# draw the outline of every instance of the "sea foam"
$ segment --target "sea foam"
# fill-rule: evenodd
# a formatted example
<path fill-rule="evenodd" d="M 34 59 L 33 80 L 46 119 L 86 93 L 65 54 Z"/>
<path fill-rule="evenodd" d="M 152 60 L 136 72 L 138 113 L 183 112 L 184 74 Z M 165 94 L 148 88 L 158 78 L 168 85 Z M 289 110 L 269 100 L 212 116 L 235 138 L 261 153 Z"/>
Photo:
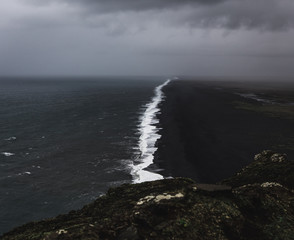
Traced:
<path fill-rule="evenodd" d="M 1 152 L 1 154 L 7 157 L 9 157 L 15 155 L 14 153 L 6 152 Z"/>
<path fill-rule="evenodd" d="M 158 106 L 163 99 L 164 95 L 161 89 L 171 81 L 168 79 L 167 81 L 160 85 L 155 88 L 155 94 L 150 103 L 146 104 L 146 109 L 142 116 L 141 116 L 139 128 L 140 135 L 139 144 L 139 149 L 141 154 L 139 158 L 139 164 L 132 164 L 132 169 L 131 173 L 133 177 L 133 182 L 137 183 L 156 180 L 163 179 L 162 175 L 145 170 L 149 166 L 153 163 L 154 154 L 157 149 L 155 146 L 156 141 L 161 137 L 158 133 L 158 130 L 155 125 L 158 121 L 156 114 L 160 112 L 159 106 Z"/>

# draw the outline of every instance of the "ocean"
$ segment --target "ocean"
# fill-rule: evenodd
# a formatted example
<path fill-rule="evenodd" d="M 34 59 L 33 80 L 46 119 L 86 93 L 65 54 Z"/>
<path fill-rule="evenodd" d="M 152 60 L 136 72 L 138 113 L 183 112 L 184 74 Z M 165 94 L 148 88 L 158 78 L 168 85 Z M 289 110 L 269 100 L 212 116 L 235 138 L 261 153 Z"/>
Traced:
<path fill-rule="evenodd" d="M 80 208 L 106 192 L 108 188 L 125 183 L 135 183 L 163 178 L 160 174 L 143 170 L 153 162 L 153 155 L 156 150 L 155 143 L 160 138 L 156 124 L 158 123 L 159 104 L 165 99 L 161 89 L 169 82 L 162 78 L 147 78 L 143 77 L 131 78 L 35 78 L 0 78 L 0 234 L 27 222 L 52 217 L 71 210 Z"/>

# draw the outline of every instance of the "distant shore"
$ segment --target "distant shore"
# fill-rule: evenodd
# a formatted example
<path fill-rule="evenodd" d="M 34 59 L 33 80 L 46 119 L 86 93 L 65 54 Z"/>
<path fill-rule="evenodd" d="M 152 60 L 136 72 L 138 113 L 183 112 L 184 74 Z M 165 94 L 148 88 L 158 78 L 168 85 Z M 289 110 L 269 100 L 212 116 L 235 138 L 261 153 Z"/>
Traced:
<path fill-rule="evenodd" d="M 272 116 L 260 111 L 263 107 L 262 103 L 255 100 L 238 95 L 237 92 L 252 92 L 263 93 L 263 87 L 254 87 L 254 84 L 245 82 L 232 84 L 218 82 L 190 81 L 173 81 L 163 89 L 166 99 L 161 105 L 161 113 L 159 117 L 159 124 L 161 137 L 157 142 L 158 149 L 155 154 L 154 162 L 157 169 L 164 169 L 160 173 L 166 177 L 171 176 L 175 177 L 180 176 L 189 177 L 198 182 L 213 183 L 230 176 L 249 163 L 255 154 L 265 149 L 272 149 L 276 151 L 285 152 L 290 156 L 294 157 L 294 148 L 292 144 L 294 133 L 294 126 L 292 117 Z M 283 92 L 280 88 L 278 96 L 283 97 Z M 291 91 L 287 88 L 287 94 Z M 252 108 L 244 108 L 248 105 Z"/>

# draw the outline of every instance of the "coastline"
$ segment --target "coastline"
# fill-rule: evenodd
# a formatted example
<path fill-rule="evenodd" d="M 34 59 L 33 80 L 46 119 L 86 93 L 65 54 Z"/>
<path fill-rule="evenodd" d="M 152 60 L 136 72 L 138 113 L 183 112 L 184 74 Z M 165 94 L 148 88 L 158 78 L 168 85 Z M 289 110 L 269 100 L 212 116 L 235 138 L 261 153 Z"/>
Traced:
<path fill-rule="evenodd" d="M 290 138 L 292 142 L 294 133 L 293 120 L 280 118 L 273 118 L 261 113 L 238 108 L 233 103 L 240 102 L 256 104 L 254 100 L 245 98 L 237 94 L 236 91 L 250 87 L 245 84 L 236 87 L 232 86 L 228 87 L 226 84 L 219 82 L 208 82 L 181 80 L 179 81 L 173 81 L 167 86 L 163 90 L 167 100 L 160 104 L 161 114 L 158 116 L 159 122 L 158 126 L 161 137 L 156 143 L 157 150 L 154 155 L 154 166 L 149 167 L 150 170 L 161 169 L 159 173 L 166 177 L 188 177 L 198 182 L 213 183 L 217 182 L 232 175 L 250 162 L 254 155 L 265 149 L 274 149 L 275 151 L 286 152 L 289 156 L 293 157 L 294 153 L 294 149 L 286 149 L 278 146 L 286 145 Z"/>
<path fill-rule="evenodd" d="M 137 184 L 124 184 L 115 188 L 110 188 L 106 194 L 79 210 L 75 210 L 57 217 L 36 222 L 31 222 L 15 228 L 4 234 L 0 238 L 4 240 L 21 240 L 25 239 L 38 240 L 104 239 L 185 239 L 251 239 L 293 239 L 294 205 L 293 196 L 294 162 L 283 154 L 279 154 L 271 151 L 264 151 L 254 156 L 254 161 L 229 179 L 225 179 L 219 184 L 200 184 L 186 178 L 165 179 Z"/>
<path fill-rule="evenodd" d="M 154 102 L 155 95 L 147 106 L 153 104 L 152 113 L 146 126 L 153 127 L 153 133 L 160 137 L 151 149 L 159 148 L 155 154 L 147 155 L 154 157 L 154 164 L 141 170 L 166 177 L 173 175 L 173 179 L 166 179 L 135 184 L 125 184 L 116 188 L 110 188 L 106 194 L 80 209 L 49 219 L 36 222 L 31 222 L 13 229 L 3 235 L 3 239 L 82 239 L 91 237 L 105 239 L 140 239 L 152 236 L 153 239 L 169 239 L 172 235 L 179 239 L 212 239 L 215 234 L 223 234 L 224 238 L 265 239 L 279 235 L 285 239 L 289 236 L 293 236 L 293 204 L 288 205 L 293 197 L 293 152 L 288 152 L 288 157 L 275 151 L 263 151 L 255 156 L 257 149 L 282 143 L 293 137 L 293 119 L 270 117 L 261 111 L 255 111 L 239 108 L 236 99 L 260 108 L 264 105 L 255 100 L 238 95 L 235 88 L 222 88 L 202 82 L 174 81 L 167 85 L 162 91 L 165 101 Z M 270 138 L 278 132 L 284 134 L 283 139 Z M 185 178 L 178 178 L 176 174 L 190 177 L 196 181 Z M 229 178 L 217 179 L 229 173 Z M 240 172 L 238 166 L 247 165 Z M 245 150 L 254 152 L 252 156 Z M 264 218 L 268 217 L 266 226 Z M 226 232 L 229 228 L 234 232 Z M 160 124 L 155 123 L 157 118 Z M 148 141 L 148 137 L 142 139 Z M 250 155 L 250 159 L 245 158 Z"/>
<path fill-rule="evenodd" d="M 133 183 L 138 183 L 163 179 L 163 175 L 148 170 L 148 167 L 154 163 L 154 154 L 157 150 L 156 143 L 161 136 L 162 135 L 158 134 L 159 130 L 156 125 L 159 121 L 157 116 L 160 111 L 160 103 L 164 100 L 164 95 L 162 89 L 169 84 L 170 80 L 171 79 L 167 79 L 166 81 L 158 86 L 154 90 L 154 95 L 149 103 L 145 104 L 145 110 L 142 115 L 140 119 L 139 132 L 140 135 L 139 142 L 140 157 L 135 161 L 139 162 L 138 164 L 134 163 L 130 164 L 131 170 L 131 174 L 133 178 Z"/>

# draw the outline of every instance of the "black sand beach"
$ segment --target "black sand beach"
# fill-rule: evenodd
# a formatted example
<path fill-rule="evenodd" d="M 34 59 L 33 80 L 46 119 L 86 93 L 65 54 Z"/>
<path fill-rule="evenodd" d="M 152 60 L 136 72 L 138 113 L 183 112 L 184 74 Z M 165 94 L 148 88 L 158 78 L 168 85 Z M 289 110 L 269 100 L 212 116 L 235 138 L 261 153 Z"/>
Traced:
<path fill-rule="evenodd" d="M 276 151 L 285 153 L 292 157 L 294 156 L 294 132 L 293 105 L 289 102 L 294 89 L 287 87 L 269 89 L 265 94 L 263 86 L 270 86 L 264 83 L 258 84 L 242 82 L 231 83 L 195 81 L 185 81 L 179 80 L 172 82 L 163 89 L 167 100 L 161 104 L 160 125 L 162 138 L 157 142 L 158 149 L 155 155 L 155 165 L 161 169 L 164 176 L 183 177 L 189 177 L 199 182 L 214 183 L 230 176 L 252 161 L 254 155 L 265 149 L 272 149 Z M 262 95 L 269 99 L 279 100 L 284 104 L 268 104 L 238 95 L 237 93 L 253 93 Z M 285 113 L 284 106 L 289 111 Z"/>

